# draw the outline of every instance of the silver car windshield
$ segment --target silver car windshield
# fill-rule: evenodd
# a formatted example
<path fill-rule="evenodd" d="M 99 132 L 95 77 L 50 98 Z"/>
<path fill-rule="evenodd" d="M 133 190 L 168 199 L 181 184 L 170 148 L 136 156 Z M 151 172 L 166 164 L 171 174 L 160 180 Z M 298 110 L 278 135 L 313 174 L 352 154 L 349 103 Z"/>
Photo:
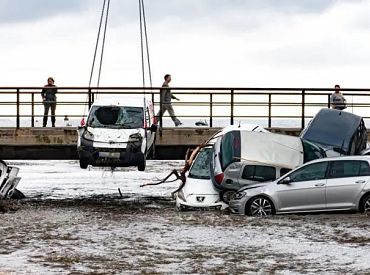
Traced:
<path fill-rule="evenodd" d="M 211 147 L 207 147 L 202 149 L 198 154 L 190 170 L 189 175 L 190 178 L 205 179 L 210 179 L 210 165 L 213 148 Z"/>
<path fill-rule="evenodd" d="M 110 106 L 93 106 L 90 112 L 88 119 L 87 126 L 97 128 L 117 128 L 134 129 L 143 127 L 144 121 L 143 108 L 139 107 Z"/>

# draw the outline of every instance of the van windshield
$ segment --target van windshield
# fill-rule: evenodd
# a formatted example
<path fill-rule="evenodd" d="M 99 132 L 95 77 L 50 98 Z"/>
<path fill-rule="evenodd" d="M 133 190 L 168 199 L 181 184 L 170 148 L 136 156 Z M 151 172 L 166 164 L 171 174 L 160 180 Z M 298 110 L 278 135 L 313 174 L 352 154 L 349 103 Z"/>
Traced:
<path fill-rule="evenodd" d="M 210 168 L 211 156 L 213 151 L 213 147 L 206 147 L 208 148 L 203 148 L 203 150 L 199 152 L 195 160 L 194 161 L 189 173 L 189 177 L 191 178 L 204 179 L 210 179 Z"/>
<path fill-rule="evenodd" d="M 106 128 L 120 128 L 131 129 L 142 128 L 144 124 L 144 119 L 143 108 L 139 107 L 110 106 L 93 106 L 88 117 L 87 126 L 97 128 L 97 127 Z"/>

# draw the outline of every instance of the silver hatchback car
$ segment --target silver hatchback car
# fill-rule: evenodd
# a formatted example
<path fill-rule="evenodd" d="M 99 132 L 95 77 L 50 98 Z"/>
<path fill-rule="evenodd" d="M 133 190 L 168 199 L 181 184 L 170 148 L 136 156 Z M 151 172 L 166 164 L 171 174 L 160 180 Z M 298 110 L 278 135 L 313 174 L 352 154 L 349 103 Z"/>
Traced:
<path fill-rule="evenodd" d="M 351 156 L 349 157 L 340 157 L 319 159 L 307 163 L 293 170 L 282 177 L 270 183 L 261 183 L 257 185 L 241 188 L 234 196 L 230 202 L 229 206 L 233 213 L 245 214 L 253 216 L 263 216 L 275 214 L 306 212 L 335 211 L 345 211 L 350 210 L 364 212 L 370 211 L 370 156 Z"/>

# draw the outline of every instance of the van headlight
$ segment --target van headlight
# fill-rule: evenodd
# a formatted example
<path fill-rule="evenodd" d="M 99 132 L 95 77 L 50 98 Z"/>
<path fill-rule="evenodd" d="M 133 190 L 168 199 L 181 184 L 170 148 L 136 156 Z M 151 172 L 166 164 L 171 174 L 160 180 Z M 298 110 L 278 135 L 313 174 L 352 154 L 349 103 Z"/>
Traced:
<path fill-rule="evenodd" d="M 82 137 L 88 140 L 94 140 L 94 135 L 90 132 L 87 130 L 85 130 L 82 136 L 84 136 Z"/>
<path fill-rule="evenodd" d="M 178 197 L 185 202 L 186 202 L 186 200 L 184 194 L 182 190 L 180 190 L 177 194 Z"/>
<path fill-rule="evenodd" d="M 141 134 L 139 133 L 134 133 L 136 134 L 131 134 L 129 137 L 128 142 L 141 142 L 143 138 Z"/>
<path fill-rule="evenodd" d="M 239 192 L 235 193 L 232 199 L 237 200 L 239 200 L 247 195 L 247 193 L 243 191 L 241 192 Z"/>

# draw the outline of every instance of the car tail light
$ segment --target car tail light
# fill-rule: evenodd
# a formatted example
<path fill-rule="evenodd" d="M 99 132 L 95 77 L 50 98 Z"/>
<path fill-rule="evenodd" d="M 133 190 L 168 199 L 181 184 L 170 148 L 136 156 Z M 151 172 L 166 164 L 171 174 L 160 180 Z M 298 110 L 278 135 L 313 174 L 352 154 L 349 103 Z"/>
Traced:
<path fill-rule="evenodd" d="M 215 180 L 217 184 L 221 184 L 224 178 L 224 174 L 222 173 L 219 174 L 215 176 Z"/>

